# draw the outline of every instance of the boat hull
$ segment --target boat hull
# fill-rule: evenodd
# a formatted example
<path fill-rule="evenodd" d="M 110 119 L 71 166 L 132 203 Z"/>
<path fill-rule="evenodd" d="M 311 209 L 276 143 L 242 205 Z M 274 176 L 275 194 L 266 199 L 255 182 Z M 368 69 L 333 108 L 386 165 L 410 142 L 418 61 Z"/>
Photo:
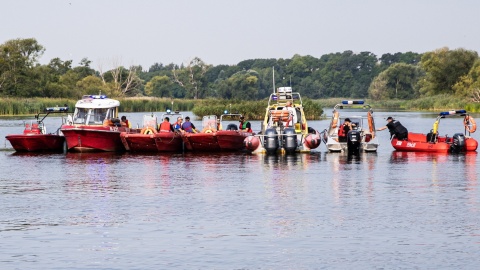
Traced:
<path fill-rule="evenodd" d="M 39 152 L 43 151 L 62 152 L 64 149 L 65 137 L 60 135 L 48 134 L 20 134 L 18 135 L 8 135 L 5 137 L 10 143 L 15 150 L 21 152 Z"/>
<path fill-rule="evenodd" d="M 216 132 L 210 133 L 184 133 L 182 137 L 185 144 L 186 149 L 191 151 L 212 152 L 219 152 L 221 149 L 218 143 Z"/>
<path fill-rule="evenodd" d="M 452 143 L 451 138 L 448 138 L 441 136 L 438 137 L 437 142 L 428 142 L 426 134 L 418 133 L 414 133 L 410 132 L 408 135 L 408 140 L 399 140 L 395 138 L 391 140 L 392 147 L 398 151 L 424 152 L 430 152 L 445 153 L 450 151 Z M 470 137 L 465 139 L 465 144 L 464 151 L 476 151 L 478 146 L 478 142 Z"/>
<path fill-rule="evenodd" d="M 245 147 L 244 142 L 245 138 L 252 135 L 252 133 L 245 132 L 234 130 L 220 130 L 222 131 L 217 131 L 216 134 L 218 144 L 221 151 L 238 151 L 245 150 Z"/>
<path fill-rule="evenodd" d="M 120 137 L 124 146 L 127 151 L 136 152 L 181 152 L 183 149 L 183 142 L 182 138 L 180 134 L 175 132 L 162 132 L 154 134 L 146 134 L 127 132 L 121 132 Z"/>
<path fill-rule="evenodd" d="M 124 151 L 126 150 L 121 140 L 120 135 L 121 131 L 126 131 L 126 128 L 105 126 L 76 126 L 64 125 L 61 129 L 62 133 L 64 134 L 67 145 L 67 149 L 70 151 L 81 152 L 94 152 L 98 151 L 117 152 Z"/>

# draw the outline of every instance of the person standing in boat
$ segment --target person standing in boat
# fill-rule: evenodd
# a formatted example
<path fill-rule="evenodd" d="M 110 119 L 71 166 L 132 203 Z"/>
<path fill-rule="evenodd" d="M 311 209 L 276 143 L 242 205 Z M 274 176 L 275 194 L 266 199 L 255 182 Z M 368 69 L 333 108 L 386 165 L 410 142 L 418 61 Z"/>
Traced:
<path fill-rule="evenodd" d="M 285 127 L 289 127 L 293 126 L 294 123 L 296 123 L 296 114 L 295 110 L 292 106 L 292 102 L 291 101 L 287 101 L 285 106 L 283 109 L 283 110 L 287 110 L 289 112 L 288 119 L 284 124 Z"/>
<path fill-rule="evenodd" d="M 172 126 L 169 121 L 169 117 L 165 117 L 163 122 L 159 125 L 159 131 L 162 132 L 174 132 L 174 130 Z"/>
<path fill-rule="evenodd" d="M 185 116 L 185 121 L 182 125 L 182 129 L 184 132 L 191 133 L 197 133 L 194 124 L 190 122 L 190 118 L 188 115 L 186 118 Z"/>
<path fill-rule="evenodd" d="M 395 134 L 395 137 L 399 140 L 407 140 L 408 138 L 408 131 L 399 121 L 395 120 L 391 116 L 387 118 L 387 125 L 377 129 L 377 131 L 381 131 L 387 129 L 388 127 L 390 134 L 390 140 Z"/>
<path fill-rule="evenodd" d="M 240 123 L 240 128 L 242 131 L 251 132 L 249 133 L 253 132 L 251 128 L 251 123 L 249 121 L 245 121 L 245 120 L 244 116 L 241 116 L 239 121 Z"/>

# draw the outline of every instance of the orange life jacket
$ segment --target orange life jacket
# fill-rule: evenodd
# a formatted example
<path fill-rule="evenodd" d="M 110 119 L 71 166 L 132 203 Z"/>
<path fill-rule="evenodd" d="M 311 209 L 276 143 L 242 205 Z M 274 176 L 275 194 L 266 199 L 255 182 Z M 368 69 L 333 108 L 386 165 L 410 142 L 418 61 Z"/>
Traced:
<path fill-rule="evenodd" d="M 170 132 L 171 130 L 171 126 L 169 122 L 165 122 L 165 121 L 161 123 L 160 126 L 160 132 Z"/>

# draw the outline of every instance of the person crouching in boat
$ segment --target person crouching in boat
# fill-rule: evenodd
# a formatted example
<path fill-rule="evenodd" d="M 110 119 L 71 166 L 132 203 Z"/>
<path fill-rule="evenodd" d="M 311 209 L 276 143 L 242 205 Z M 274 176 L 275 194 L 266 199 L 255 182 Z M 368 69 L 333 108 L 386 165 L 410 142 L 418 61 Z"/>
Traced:
<path fill-rule="evenodd" d="M 190 122 L 190 118 L 188 115 L 186 118 L 185 116 L 185 121 L 182 125 L 182 129 L 184 132 L 191 133 L 197 133 L 196 129 L 193 123 Z"/>
<path fill-rule="evenodd" d="M 408 131 L 399 121 L 395 120 L 391 117 L 391 116 L 387 118 L 387 122 L 386 126 L 381 127 L 377 129 L 377 131 L 381 131 L 387 129 L 388 127 L 390 134 L 390 140 L 395 134 L 395 137 L 399 140 L 407 140 L 408 138 Z"/>
<path fill-rule="evenodd" d="M 251 125 L 249 121 L 245 121 L 245 120 L 244 116 L 241 116 L 239 121 L 240 123 L 240 129 L 243 131 L 252 133 L 250 132 L 252 132 Z"/>
<path fill-rule="evenodd" d="M 169 121 L 169 117 L 165 117 L 163 122 L 159 125 L 159 131 L 162 132 L 174 132 L 174 130 L 172 126 Z"/>

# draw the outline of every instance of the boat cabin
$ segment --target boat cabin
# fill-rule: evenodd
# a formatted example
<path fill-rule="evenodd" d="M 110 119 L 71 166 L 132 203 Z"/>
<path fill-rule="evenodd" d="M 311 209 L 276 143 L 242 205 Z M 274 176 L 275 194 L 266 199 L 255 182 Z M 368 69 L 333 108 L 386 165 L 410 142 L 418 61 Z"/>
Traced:
<path fill-rule="evenodd" d="M 73 116 L 73 124 L 90 125 L 104 125 L 104 122 L 109 120 L 115 123 L 118 118 L 118 107 L 120 106 L 120 102 L 116 100 L 108 98 L 106 95 L 84 95 L 81 100 L 77 101 L 75 106 L 75 110 Z M 108 125 L 112 125 L 109 122 Z"/>

